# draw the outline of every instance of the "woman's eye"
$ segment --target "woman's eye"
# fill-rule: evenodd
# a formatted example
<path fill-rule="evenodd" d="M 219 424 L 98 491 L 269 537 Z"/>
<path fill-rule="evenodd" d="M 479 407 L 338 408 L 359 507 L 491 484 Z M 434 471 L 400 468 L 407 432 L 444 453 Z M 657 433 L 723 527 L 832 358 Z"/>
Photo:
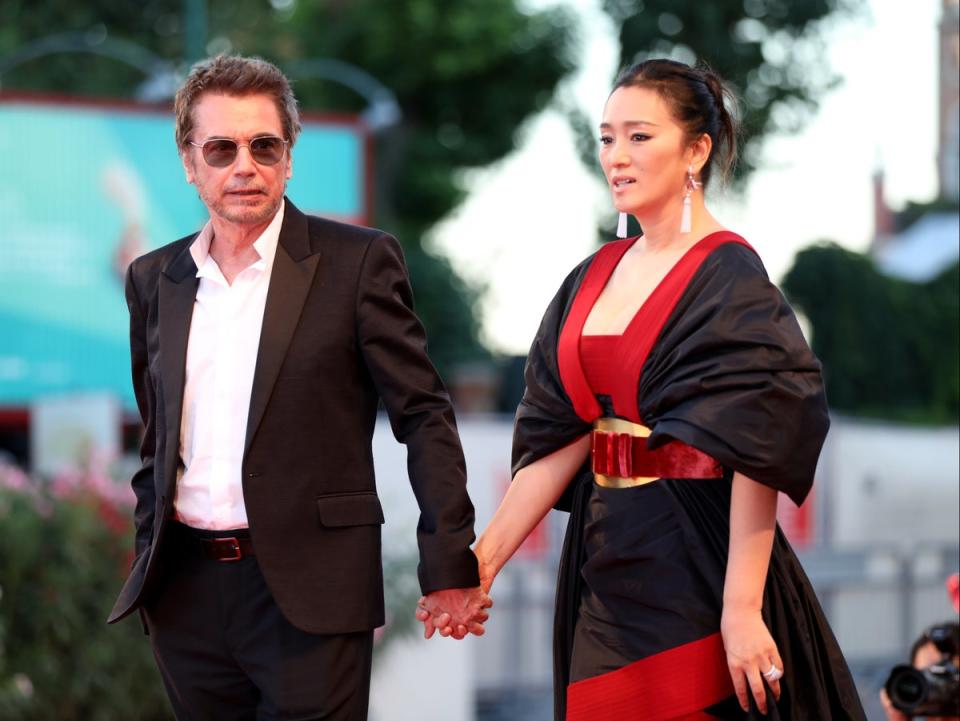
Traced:
<path fill-rule="evenodd" d="M 636 133 L 631 136 L 631 140 L 637 142 L 642 142 L 651 139 L 649 135 L 641 133 Z"/>
<path fill-rule="evenodd" d="M 609 136 L 601 136 L 599 139 L 600 144 L 603 145 L 608 145 L 612 142 L 612 138 Z"/>

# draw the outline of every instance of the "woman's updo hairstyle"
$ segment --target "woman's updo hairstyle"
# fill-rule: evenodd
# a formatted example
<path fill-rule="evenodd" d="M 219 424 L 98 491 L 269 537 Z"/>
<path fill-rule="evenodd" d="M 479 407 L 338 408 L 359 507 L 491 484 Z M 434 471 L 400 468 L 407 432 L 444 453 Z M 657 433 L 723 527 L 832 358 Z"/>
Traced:
<path fill-rule="evenodd" d="M 736 105 L 736 98 L 713 71 L 705 66 L 692 67 L 683 63 L 667 59 L 651 59 L 636 64 L 621 72 L 614 85 L 614 90 L 625 87 L 639 87 L 653 89 L 666 101 L 678 123 L 685 128 L 689 143 L 705 133 L 712 139 L 713 149 L 701 171 L 701 181 L 706 187 L 716 158 L 721 178 L 728 179 L 736 162 L 738 128 L 732 112 Z"/>

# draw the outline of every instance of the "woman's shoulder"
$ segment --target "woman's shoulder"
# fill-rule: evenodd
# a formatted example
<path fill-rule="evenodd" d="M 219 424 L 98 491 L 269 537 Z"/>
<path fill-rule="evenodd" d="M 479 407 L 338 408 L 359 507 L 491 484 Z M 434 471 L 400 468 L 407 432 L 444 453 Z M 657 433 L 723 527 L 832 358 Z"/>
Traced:
<path fill-rule="evenodd" d="M 768 279 L 766 269 L 758 252 L 750 242 L 742 236 L 732 231 L 723 230 L 706 237 L 704 240 L 713 240 L 713 246 L 703 261 L 707 270 L 746 277 L 760 276 L 764 279 Z"/>

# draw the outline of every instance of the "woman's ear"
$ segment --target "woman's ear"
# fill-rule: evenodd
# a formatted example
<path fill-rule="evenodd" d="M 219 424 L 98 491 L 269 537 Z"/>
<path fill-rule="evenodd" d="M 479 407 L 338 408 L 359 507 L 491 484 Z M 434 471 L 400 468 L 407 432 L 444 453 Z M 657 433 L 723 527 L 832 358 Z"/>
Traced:
<path fill-rule="evenodd" d="M 689 155 L 688 164 L 693 167 L 695 175 L 699 175 L 702 169 L 709 159 L 712 148 L 712 140 L 707 133 L 702 133 L 698 138 L 692 142 L 688 149 Z"/>

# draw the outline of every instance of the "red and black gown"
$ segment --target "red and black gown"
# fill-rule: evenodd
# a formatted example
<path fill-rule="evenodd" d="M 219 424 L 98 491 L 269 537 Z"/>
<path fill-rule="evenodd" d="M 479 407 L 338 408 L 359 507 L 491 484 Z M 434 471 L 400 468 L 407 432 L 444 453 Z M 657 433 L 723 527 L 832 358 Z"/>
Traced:
<path fill-rule="evenodd" d="M 641 307 L 621 336 L 582 336 L 587 315 L 633 239 L 611 242 L 572 271 L 547 309 L 525 367 L 526 390 L 517 413 L 513 449 L 513 473 L 585 435 L 598 417 L 614 416 L 650 427 L 648 449 L 666 449 L 679 458 L 689 446 L 715 459 L 721 470 L 711 478 L 666 478 L 631 488 L 605 488 L 594 483 L 589 459 L 571 481 L 556 507 L 570 512 L 557 592 L 554 650 L 555 718 L 559 721 L 672 721 L 700 719 L 770 719 L 774 721 L 866 720 L 853 680 L 808 579 L 778 527 L 765 588 L 762 614 L 785 664 L 780 702 L 768 693 L 768 716 L 742 711 L 735 699 L 719 631 L 728 543 L 731 484 L 734 470 L 783 492 L 799 505 L 807 495 L 829 423 L 819 364 L 806 344 L 790 306 L 768 278 L 759 258 L 743 238 L 724 230 L 707 236 L 687 251 Z"/>

